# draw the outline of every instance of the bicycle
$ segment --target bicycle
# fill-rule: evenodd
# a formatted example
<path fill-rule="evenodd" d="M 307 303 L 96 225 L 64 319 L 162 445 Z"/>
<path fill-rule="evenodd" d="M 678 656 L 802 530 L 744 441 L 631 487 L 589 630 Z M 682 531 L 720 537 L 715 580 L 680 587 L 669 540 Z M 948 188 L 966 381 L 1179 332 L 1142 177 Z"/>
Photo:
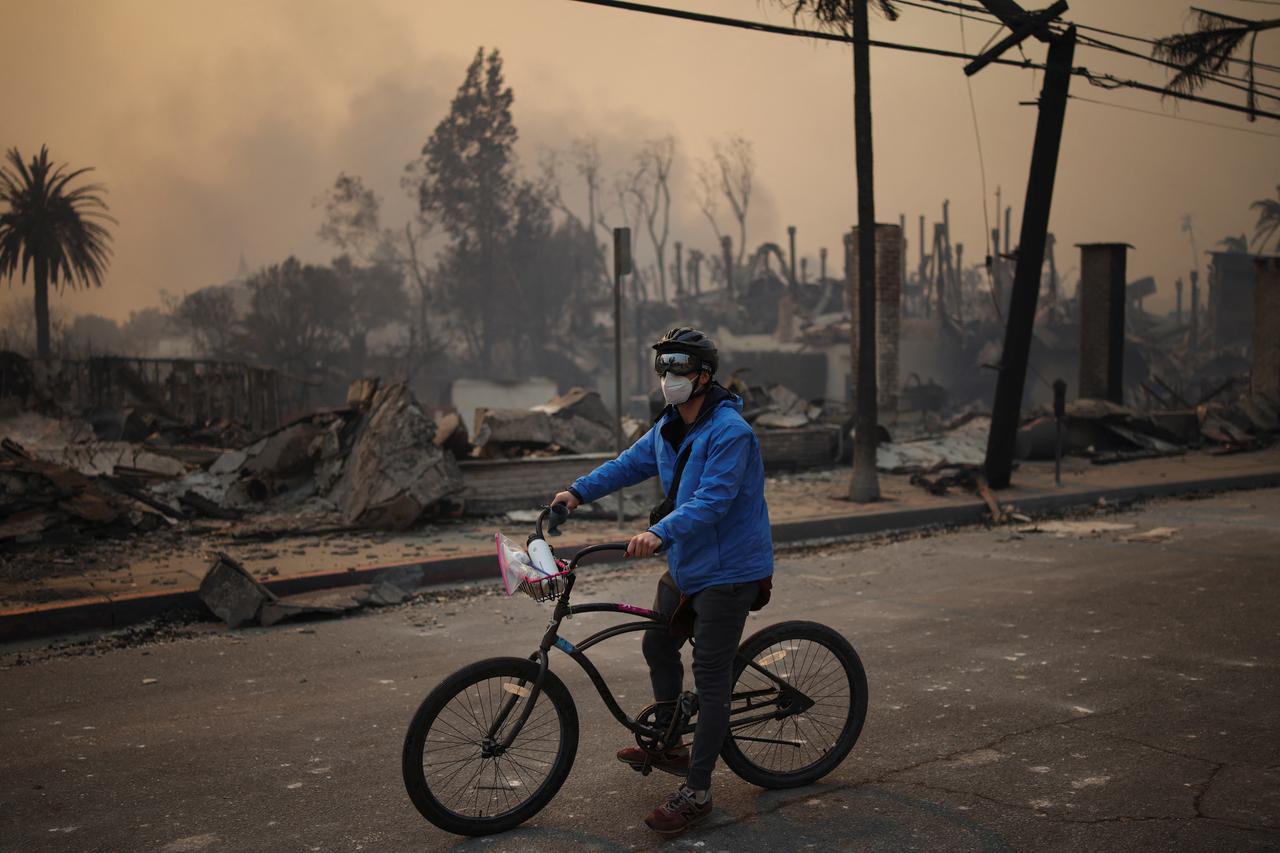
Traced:
<path fill-rule="evenodd" d="M 555 557 L 555 574 L 521 580 L 517 588 L 539 602 L 555 602 L 553 613 L 537 650 L 527 658 L 500 657 L 477 661 L 447 677 L 429 693 L 412 719 L 403 744 L 402 771 L 408 795 L 420 813 L 439 828 L 459 835 L 478 836 L 510 830 L 538 813 L 554 797 L 571 771 L 578 744 L 578 717 L 572 695 L 550 666 L 550 649 L 560 649 L 581 666 L 613 717 L 630 731 L 650 758 L 669 750 L 695 729 L 697 694 L 686 692 L 674 701 L 651 704 L 633 718 L 626 714 L 585 652 L 602 641 L 635 631 L 668 629 L 661 613 L 626 603 L 570 604 L 578 563 L 588 555 L 627 548 L 626 542 L 585 546 L 567 562 Z M 731 771 L 749 783 L 770 789 L 805 786 L 825 776 L 845 759 L 861 733 L 868 705 L 865 669 L 851 643 L 831 628 L 811 621 L 789 621 L 762 628 L 740 644 L 735 663 L 730 730 L 720 756 Z M 575 644 L 558 635 L 562 621 L 575 615 L 602 612 L 641 617 L 597 631 Z M 543 525 L 553 507 L 541 511 L 529 542 L 544 538 Z M 557 507 L 547 532 L 552 536 L 568 514 Z M 635 768 L 647 776 L 652 768 L 648 760 Z"/>

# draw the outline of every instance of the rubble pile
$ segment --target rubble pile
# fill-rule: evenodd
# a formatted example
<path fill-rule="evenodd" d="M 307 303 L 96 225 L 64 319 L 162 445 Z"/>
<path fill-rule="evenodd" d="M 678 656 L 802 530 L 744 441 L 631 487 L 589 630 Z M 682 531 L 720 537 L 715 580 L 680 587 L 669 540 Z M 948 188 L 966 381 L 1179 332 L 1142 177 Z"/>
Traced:
<path fill-rule="evenodd" d="M 554 443 L 569 453 L 591 453 L 606 452 L 614 449 L 614 419 L 597 392 L 577 387 L 537 408 L 548 415 Z"/>
<path fill-rule="evenodd" d="M 217 553 L 198 589 L 198 596 L 214 614 L 232 628 L 254 625 L 271 626 L 287 619 L 309 616 L 335 616 L 368 606 L 391 606 L 407 600 L 413 596 L 388 580 L 279 597 L 257 580 L 238 562 L 224 553 Z"/>
<path fill-rule="evenodd" d="M 321 476 L 333 476 L 341 469 L 330 496 L 339 507 L 347 523 L 363 527 L 400 530 L 412 526 L 444 501 L 463 492 L 462 475 L 452 455 L 445 452 L 435 443 L 436 424 L 422 409 L 404 383 L 394 383 L 379 389 L 373 394 L 367 411 L 360 420 L 351 449 L 343 464 L 339 459 L 342 443 L 334 436 L 332 452 L 326 455 L 327 444 L 320 450 Z"/>
<path fill-rule="evenodd" d="M 436 422 L 423 410 L 404 383 L 382 385 L 374 380 L 362 380 L 353 385 L 345 408 L 314 413 L 286 425 L 242 449 L 225 451 L 206 471 L 199 471 L 164 487 L 169 492 L 181 494 L 185 499 L 240 510 L 263 504 L 290 507 L 317 500 L 342 517 L 344 524 L 365 528 L 399 530 L 411 526 L 463 491 L 462 478 L 454 457 L 441 446 L 458 433 L 458 422 L 440 442 Z"/>
<path fill-rule="evenodd" d="M 147 525 L 196 518 L 235 520 L 247 513 L 297 508 L 309 503 L 315 513 L 339 516 L 343 525 L 376 529 L 404 529 L 450 504 L 464 489 L 453 451 L 469 452 L 465 428 L 456 414 L 441 417 L 442 428 L 422 409 L 404 383 L 381 384 L 376 380 L 363 380 L 352 386 L 346 407 L 307 414 L 239 448 L 192 453 L 192 448 L 99 439 L 86 421 L 49 419 L 29 413 L 0 422 L 4 434 L 34 438 L 32 452 L 6 438 L 0 508 L 5 539 L 32 541 L 56 527 L 71 536 L 90 524 L 122 531 L 147 529 Z"/>
<path fill-rule="evenodd" d="M 13 441 L 5 438 L 0 444 L 0 542 L 26 542 L 38 540 L 54 529 L 67 536 L 83 533 L 119 534 L 152 530 L 167 523 L 167 516 L 181 515 L 176 511 L 165 512 L 159 507 L 113 486 L 102 477 L 91 477 L 59 464 L 35 458 Z"/>
<path fill-rule="evenodd" d="M 1063 453 L 1084 455 L 1099 464 L 1184 453 L 1189 448 L 1201 448 L 1213 453 L 1235 452 L 1263 447 L 1270 443 L 1280 431 L 1280 406 L 1260 396 L 1245 394 L 1227 403 L 1217 402 L 1203 403 L 1193 408 L 1143 412 L 1102 400 L 1080 399 L 1066 405 L 1063 426 Z M 1053 415 L 1045 413 L 1034 417 L 1021 427 L 1018 434 L 1016 456 L 1023 459 L 1053 459 L 1055 451 L 1057 427 Z"/>
<path fill-rule="evenodd" d="M 544 404 L 528 409 L 476 409 L 475 447 L 471 455 L 483 459 L 504 459 L 608 452 L 614 450 L 614 419 L 597 391 L 576 387 Z M 634 439 L 638 423 L 628 425 L 624 422 L 625 437 Z"/>
<path fill-rule="evenodd" d="M 955 418 L 940 434 L 899 442 L 881 442 L 877 448 L 877 468 L 883 472 L 895 474 L 922 474 L 937 473 L 945 469 L 981 465 L 984 461 L 990 425 L 990 417 L 984 414 L 972 413 Z"/>
<path fill-rule="evenodd" d="M 527 409 L 499 409 L 479 408 L 476 412 L 475 456 L 479 458 L 507 458 L 554 454 L 550 416 L 546 412 Z"/>

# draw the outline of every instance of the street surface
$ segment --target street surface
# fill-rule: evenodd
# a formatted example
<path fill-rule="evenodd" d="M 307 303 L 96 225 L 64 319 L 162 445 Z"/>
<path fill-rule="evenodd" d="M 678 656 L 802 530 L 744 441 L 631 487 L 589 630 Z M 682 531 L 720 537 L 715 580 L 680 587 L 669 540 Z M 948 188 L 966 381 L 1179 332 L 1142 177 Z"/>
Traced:
<path fill-rule="evenodd" d="M 1018 531 L 1018 525 L 874 543 L 781 551 L 772 605 L 749 621 L 748 633 L 775 621 L 802 617 L 835 626 L 855 644 L 869 673 L 870 709 L 862 739 L 840 769 L 810 788 L 768 793 L 718 769 L 713 817 L 681 838 L 662 843 L 641 821 L 674 783 L 665 773 L 642 778 L 612 758 L 629 736 L 610 718 L 585 676 L 561 655 L 552 660 L 577 699 L 583 737 L 572 773 L 557 799 L 533 820 L 507 835 L 469 841 L 444 834 L 420 818 L 403 791 L 399 767 L 402 732 L 420 700 L 439 679 L 468 662 L 493 655 L 526 655 L 535 645 L 548 611 L 527 599 L 452 591 L 409 605 L 345 619 L 231 632 L 203 624 L 161 635 L 163 641 L 114 647 L 105 639 L 54 652 L 38 646 L 0 648 L 0 844 L 4 851 L 334 851 L 893 850 L 1280 850 L 1280 489 L 1158 504 L 1076 520 L 1133 526 L 1089 535 L 1078 524 L 1059 533 Z M 648 685 L 635 634 L 605 644 L 591 656 L 632 711 L 648 702 Z M 586 574 L 575 599 L 649 602 L 661 565 L 657 562 Z M 590 616 L 567 622 L 566 637 L 579 637 L 616 617 Z"/>

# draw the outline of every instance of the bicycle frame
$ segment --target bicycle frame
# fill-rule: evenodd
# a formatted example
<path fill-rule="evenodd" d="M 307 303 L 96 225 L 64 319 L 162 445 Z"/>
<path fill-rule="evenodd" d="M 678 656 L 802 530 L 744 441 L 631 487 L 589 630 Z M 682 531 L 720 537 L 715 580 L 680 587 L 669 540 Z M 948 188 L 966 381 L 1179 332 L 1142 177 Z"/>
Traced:
<path fill-rule="evenodd" d="M 565 653 L 583 669 L 613 717 L 632 733 L 654 738 L 667 733 L 643 724 L 623 711 L 602 675 L 585 654 L 588 649 L 608 639 L 636 631 L 667 630 L 662 614 L 653 610 L 623 603 L 589 603 L 575 606 L 570 604 L 571 592 L 576 579 L 576 567 L 583 556 L 604 551 L 627 550 L 625 542 L 588 546 L 575 554 L 568 565 L 564 591 L 560 594 L 538 649 L 529 658 L 539 663 L 539 672 L 529 693 L 514 694 L 504 701 L 487 734 L 485 751 L 503 751 L 512 744 L 531 714 L 549 669 L 549 651 L 554 647 Z M 739 652 L 738 659 L 778 686 L 778 691 L 759 690 L 733 694 L 731 702 L 745 699 L 746 705 L 730 711 L 730 730 L 768 720 L 779 719 L 803 712 L 813 705 L 814 701 L 754 661 L 742 658 Z M 560 623 L 565 619 L 580 614 L 600 612 L 639 616 L 642 621 L 625 622 L 602 629 L 575 644 L 559 636 Z M 518 719 L 500 744 L 495 739 L 520 696 L 527 695 L 529 700 Z M 795 745 L 788 742 L 765 738 L 742 738 L 746 740 Z M 694 730 L 694 725 L 687 720 L 678 733 L 687 734 Z M 774 712 L 748 716 L 770 706 Z M 764 696 L 770 696 L 769 701 L 754 702 Z M 541 517 L 537 527 L 541 533 Z"/>

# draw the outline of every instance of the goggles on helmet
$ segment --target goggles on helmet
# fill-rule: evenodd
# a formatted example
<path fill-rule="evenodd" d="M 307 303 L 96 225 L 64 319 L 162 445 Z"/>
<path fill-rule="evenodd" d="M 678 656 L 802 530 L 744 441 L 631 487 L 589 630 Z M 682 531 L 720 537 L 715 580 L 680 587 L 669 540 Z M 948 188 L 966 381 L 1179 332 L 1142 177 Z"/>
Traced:
<path fill-rule="evenodd" d="M 686 376 L 699 372 L 703 367 L 703 363 L 698 357 L 679 352 L 658 353 L 655 357 L 654 368 L 656 373 L 660 376 L 670 373 L 680 376 Z"/>

